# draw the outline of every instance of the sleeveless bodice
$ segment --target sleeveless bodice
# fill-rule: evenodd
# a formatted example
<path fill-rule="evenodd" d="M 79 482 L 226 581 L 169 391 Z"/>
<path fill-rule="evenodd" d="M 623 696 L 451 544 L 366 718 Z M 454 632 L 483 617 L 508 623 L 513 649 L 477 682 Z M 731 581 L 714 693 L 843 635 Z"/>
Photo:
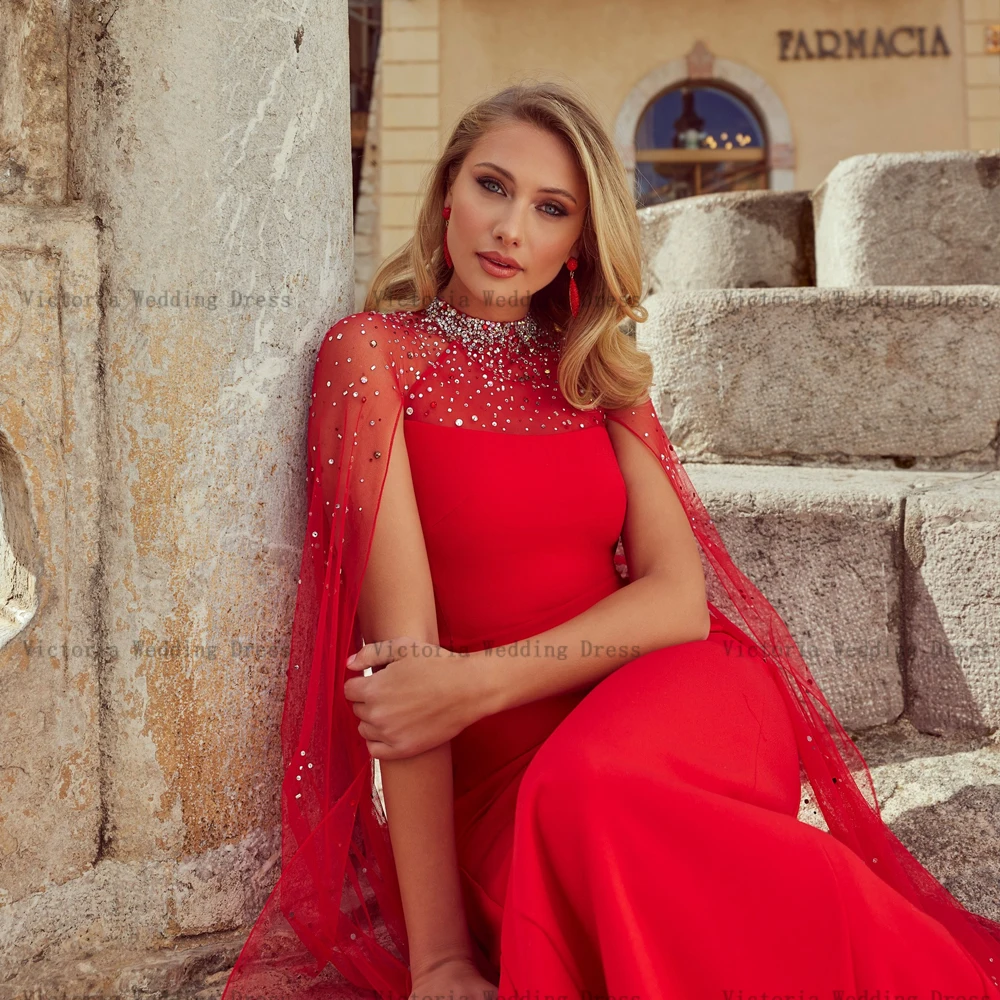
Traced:
<path fill-rule="evenodd" d="M 434 584 L 440 645 L 454 649 L 480 649 L 526 637 L 573 617 L 623 584 L 614 566 L 614 554 L 623 525 L 626 501 L 625 486 L 605 424 L 596 422 L 584 429 L 551 433 L 505 433 L 436 424 L 405 416 L 404 426 L 414 485 Z"/>

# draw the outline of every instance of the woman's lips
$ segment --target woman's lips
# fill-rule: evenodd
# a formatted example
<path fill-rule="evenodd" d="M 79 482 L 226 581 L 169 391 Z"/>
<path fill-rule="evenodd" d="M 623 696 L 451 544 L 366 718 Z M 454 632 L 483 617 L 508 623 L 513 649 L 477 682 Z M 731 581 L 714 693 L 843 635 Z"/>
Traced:
<path fill-rule="evenodd" d="M 479 260 L 482 267 L 490 275 L 501 278 L 508 278 L 520 273 L 521 269 L 516 267 L 512 267 L 499 264 L 477 253 L 476 255 Z"/>

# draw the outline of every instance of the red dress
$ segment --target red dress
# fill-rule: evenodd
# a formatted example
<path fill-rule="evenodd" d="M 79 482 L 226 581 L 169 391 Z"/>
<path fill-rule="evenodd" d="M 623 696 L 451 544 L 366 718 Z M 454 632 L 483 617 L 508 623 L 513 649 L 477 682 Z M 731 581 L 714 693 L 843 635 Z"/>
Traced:
<path fill-rule="evenodd" d="M 481 719 L 452 739 L 456 841 L 466 914 L 481 971 L 508 997 L 732 998 L 850 999 L 977 997 L 999 1000 L 1000 926 L 966 909 L 911 855 L 881 820 L 865 763 L 833 714 L 776 611 L 733 563 L 649 403 L 616 410 L 575 410 L 559 392 L 559 342 L 553 326 L 538 343 L 513 342 L 498 354 L 470 352 L 424 310 L 413 313 L 358 313 L 335 324 L 323 338 L 313 380 L 307 439 L 309 504 L 282 722 L 282 870 L 227 983 L 222 1000 L 370 997 L 397 1000 L 409 992 L 408 948 L 388 825 L 372 783 L 372 763 L 343 690 L 346 657 L 363 642 L 355 612 L 394 434 L 401 419 L 432 576 L 441 646 L 514 657 L 522 641 L 572 618 L 628 582 L 620 542 L 628 497 L 606 424 L 616 420 L 650 448 L 684 506 L 704 560 L 712 620 L 710 637 L 639 655 L 596 683 Z M 803 774 L 831 830 L 824 832 L 797 820 Z"/>
<path fill-rule="evenodd" d="M 467 916 L 484 972 L 505 996 L 629 996 L 675 998 L 759 996 L 762 992 L 830 998 L 875 989 L 932 1000 L 932 992 L 997 997 L 995 986 L 945 928 L 911 904 L 829 834 L 799 821 L 800 777 L 794 734 L 771 670 L 737 629 L 717 612 L 709 639 L 665 648 L 633 659 L 589 689 L 539 700 L 480 720 L 453 739 L 456 833 Z M 431 423 L 413 416 L 405 419 L 406 440 L 434 584 L 441 646 L 476 650 L 510 644 L 558 625 L 625 584 L 612 563 L 625 511 L 625 488 L 605 425 L 563 433 L 510 435 Z"/>

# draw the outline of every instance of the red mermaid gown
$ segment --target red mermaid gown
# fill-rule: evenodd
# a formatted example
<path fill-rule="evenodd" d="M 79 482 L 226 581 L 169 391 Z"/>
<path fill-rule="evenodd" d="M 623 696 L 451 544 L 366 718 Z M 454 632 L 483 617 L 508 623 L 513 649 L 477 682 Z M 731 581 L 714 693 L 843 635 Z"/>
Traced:
<path fill-rule="evenodd" d="M 467 918 L 482 973 L 499 985 L 501 998 L 624 996 L 647 998 L 849 997 L 867 988 L 869 997 L 1000 996 L 978 964 L 943 926 L 896 892 L 832 835 L 798 821 L 800 774 L 794 735 L 774 677 L 748 638 L 714 608 L 709 639 L 667 647 L 631 660 L 591 687 L 516 707 L 476 722 L 453 740 L 456 836 Z M 624 584 L 612 560 L 626 509 L 625 487 L 604 421 L 561 433 L 508 434 L 420 419 L 418 406 L 403 424 L 432 573 L 442 647 L 517 655 L 517 642 L 570 619 Z"/>
<path fill-rule="evenodd" d="M 597 683 L 481 719 L 453 739 L 455 831 L 466 915 L 482 973 L 500 987 L 501 998 L 591 1000 L 600 996 L 721 1000 L 980 997 L 999 1000 L 1000 925 L 963 907 L 912 855 L 880 819 L 865 762 L 836 719 L 777 612 L 732 561 L 649 402 L 615 410 L 575 410 L 558 391 L 559 351 L 555 328 L 495 356 L 470 353 L 426 310 L 353 314 L 326 331 L 313 378 L 307 437 L 308 511 L 282 718 L 282 870 L 227 982 L 222 1000 L 301 1000 L 317 996 L 401 998 L 410 986 L 405 925 L 386 818 L 371 786 L 372 762 L 343 689 L 347 658 L 363 641 L 355 612 L 394 434 L 401 418 L 432 574 L 441 646 L 518 656 L 518 643 L 569 619 L 624 584 L 615 555 L 626 511 L 626 491 L 606 425 L 613 419 L 642 440 L 670 480 L 699 543 L 712 600 L 710 637 L 657 650 L 628 661 Z M 797 820 L 803 772 L 832 831 L 822 832 Z"/>

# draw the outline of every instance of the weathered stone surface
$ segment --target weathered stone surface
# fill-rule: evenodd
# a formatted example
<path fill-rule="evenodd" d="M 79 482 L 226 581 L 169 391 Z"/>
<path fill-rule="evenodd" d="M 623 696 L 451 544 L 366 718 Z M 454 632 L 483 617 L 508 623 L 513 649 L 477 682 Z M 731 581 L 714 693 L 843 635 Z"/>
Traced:
<path fill-rule="evenodd" d="M 816 225 L 816 285 L 821 286 L 850 286 L 1000 284 L 1000 153 L 951 151 L 902 154 L 865 154 L 841 160 L 812 195 Z"/>
<path fill-rule="evenodd" d="M 16 978 L 3 985 L 3 1000 L 91 1000 L 96 997 L 153 1000 L 218 1000 L 245 937 L 242 932 L 224 932 L 193 941 L 183 941 L 162 949 L 135 951 L 118 945 L 83 958 L 67 959 L 50 959 L 24 967 Z"/>
<path fill-rule="evenodd" d="M 654 292 L 693 289 L 814 285 L 812 208 L 808 192 L 742 191 L 703 195 L 638 210 L 648 277 L 643 287 Z"/>
<path fill-rule="evenodd" d="M 900 598 L 901 563 L 900 542 L 902 497 L 913 487 L 913 474 L 903 472 L 734 465 L 700 465 L 689 463 L 685 466 L 736 565 L 747 575 L 779 613 L 835 713 L 846 727 L 863 728 L 894 720 L 904 709 L 904 692 L 899 650 L 901 617 Z M 728 616 L 725 594 L 710 593 L 709 598 Z"/>
<path fill-rule="evenodd" d="M 946 732 L 964 729 L 988 733 L 1000 726 L 1000 471 L 921 489 L 907 499 L 905 518 L 905 604 L 907 641 L 908 713 L 916 725 L 926 732 Z"/>
<path fill-rule="evenodd" d="M 66 170 L 67 76 L 69 65 L 66 57 L 69 27 L 69 4 L 44 0 L 4 0 L 0 9 L 0 179 L 0 197 L 8 204 L 60 204 L 66 196 Z"/>
<path fill-rule="evenodd" d="M 980 286 L 972 288 L 898 289 L 759 289 L 665 293 L 649 298 L 649 320 L 637 327 L 637 343 L 654 361 L 654 404 L 681 457 L 698 461 L 838 464 L 882 468 L 896 467 L 960 471 L 997 469 L 1000 419 L 1000 288 Z"/>
<path fill-rule="evenodd" d="M 316 351 L 326 328 L 353 308 L 347 3 L 328 4 L 284 18 L 249 19 L 241 6 L 195 1 L 180 18 L 160 3 L 139 0 L 110 9 L 101 3 L 51 4 L 74 18 L 70 47 L 52 56 L 69 75 L 71 119 L 59 121 L 63 177 L 76 206 L 0 206 L 0 500 L 4 509 L 0 542 L 0 641 L 21 629 L 0 653 L 5 700 L 0 750 L 0 983 L 5 991 L 23 971 L 39 983 L 92 958 L 101 996 L 133 996 L 155 988 L 142 982 L 143 959 L 175 941 L 248 927 L 277 875 L 281 707 L 304 524 L 306 465 L 304 434 Z M 27 308 L 20 291 L 66 292 L 68 304 Z M 103 960 L 117 953 L 121 978 Z M 64 995 L 47 986 L 26 995 Z"/>
<path fill-rule="evenodd" d="M 96 578 L 99 572 L 100 416 L 97 295 L 99 284 L 97 233 L 91 214 L 79 208 L 45 209 L 0 204 L 0 468 L 0 572 L 0 647 L 4 702 L 0 727 L 0 906 L 80 875 L 96 857 L 101 816 L 99 731 L 99 680 L 104 642 Z"/>
<path fill-rule="evenodd" d="M 140 954 L 146 948 L 156 952 L 172 941 L 192 939 L 246 927 L 257 916 L 279 873 L 280 839 L 275 831 L 256 831 L 235 845 L 227 845 L 183 861 L 153 861 L 126 863 L 104 858 L 80 876 L 0 908 L 0 936 L 3 980 L 48 976 L 45 968 L 32 967 L 43 950 L 46 964 L 56 968 L 79 961 L 98 960 L 107 948 Z"/>
<path fill-rule="evenodd" d="M 996 604 L 1000 586 L 1000 475 L 698 464 L 688 463 L 685 468 L 711 515 L 732 558 L 781 615 L 829 703 L 846 728 L 863 729 L 895 720 L 903 711 L 918 728 L 931 733 L 988 732 L 1000 725 L 1000 615 Z M 708 597 L 728 615 L 726 595 L 713 593 Z"/>
<path fill-rule="evenodd" d="M 74 135 L 87 138 L 71 151 L 76 195 L 99 208 L 109 304 L 105 312 L 109 457 L 103 536 L 106 565 L 108 639 L 119 651 L 107 687 L 104 856 L 131 862 L 175 859 L 208 851 L 278 822 L 281 708 L 304 525 L 305 429 L 316 349 L 329 324 L 352 310 L 352 194 L 349 122 L 346 4 L 326 4 L 288 19 L 246 19 L 243 7 L 198 0 L 181 17 L 156 2 L 121 5 L 103 32 L 82 10 L 73 38 Z"/>

